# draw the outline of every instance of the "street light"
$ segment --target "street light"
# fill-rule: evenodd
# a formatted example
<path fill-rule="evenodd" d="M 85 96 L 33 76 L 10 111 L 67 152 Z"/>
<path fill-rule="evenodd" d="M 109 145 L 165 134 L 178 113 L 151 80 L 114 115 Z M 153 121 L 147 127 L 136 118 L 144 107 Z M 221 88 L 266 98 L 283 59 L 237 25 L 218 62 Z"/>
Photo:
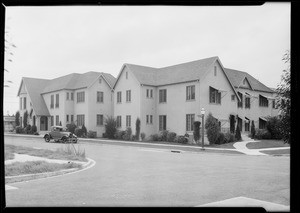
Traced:
<path fill-rule="evenodd" d="M 203 108 L 201 109 L 202 121 L 202 150 L 204 150 L 204 121 L 205 109 Z"/>

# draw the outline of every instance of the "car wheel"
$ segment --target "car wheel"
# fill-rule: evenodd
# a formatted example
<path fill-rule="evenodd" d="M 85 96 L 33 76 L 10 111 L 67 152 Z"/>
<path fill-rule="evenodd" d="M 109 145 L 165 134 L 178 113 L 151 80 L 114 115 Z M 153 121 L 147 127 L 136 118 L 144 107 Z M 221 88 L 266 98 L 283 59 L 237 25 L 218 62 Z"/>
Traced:
<path fill-rule="evenodd" d="M 45 142 L 50 142 L 50 136 L 46 135 L 48 136 L 45 136 L 44 140 L 45 138 Z"/>
<path fill-rule="evenodd" d="M 66 143 L 67 142 L 67 138 L 65 137 L 63 137 L 62 140 L 63 143 Z"/>

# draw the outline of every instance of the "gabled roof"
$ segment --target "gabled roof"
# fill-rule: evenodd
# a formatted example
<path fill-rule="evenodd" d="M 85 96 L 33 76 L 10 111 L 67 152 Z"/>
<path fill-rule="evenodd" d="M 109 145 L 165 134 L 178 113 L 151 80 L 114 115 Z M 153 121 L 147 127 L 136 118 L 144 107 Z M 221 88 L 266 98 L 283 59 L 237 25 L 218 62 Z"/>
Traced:
<path fill-rule="evenodd" d="M 224 70 L 229 78 L 234 87 L 238 88 L 240 84 L 244 79 L 246 77 L 250 84 L 253 90 L 272 93 L 275 92 L 269 88 L 249 74 L 246 72 L 236 70 L 232 69 L 224 68 Z"/>
<path fill-rule="evenodd" d="M 43 91 L 45 87 L 49 82 L 50 80 L 43 79 L 31 78 L 24 77 L 23 76 L 22 81 L 25 85 L 29 96 L 31 100 L 31 102 L 33 106 L 34 111 L 37 116 L 46 115 L 44 116 L 49 116 L 50 114 L 43 98 L 41 94 L 40 95 L 40 91 Z"/>
<path fill-rule="evenodd" d="M 58 78 L 52 79 L 44 89 L 42 92 L 42 94 L 60 90 L 64 89 L 68 89 L 72 90 L 76 89 L 83 88 L 90 86 L 100 75 L 103 75 L 105 80 L 111 88 L 112 88 L 115 82 L 115 77 L 114 77 L 110 74 L 107 73 L 91 71 L 83 74 L 74 73 L 64 76 Z"/>

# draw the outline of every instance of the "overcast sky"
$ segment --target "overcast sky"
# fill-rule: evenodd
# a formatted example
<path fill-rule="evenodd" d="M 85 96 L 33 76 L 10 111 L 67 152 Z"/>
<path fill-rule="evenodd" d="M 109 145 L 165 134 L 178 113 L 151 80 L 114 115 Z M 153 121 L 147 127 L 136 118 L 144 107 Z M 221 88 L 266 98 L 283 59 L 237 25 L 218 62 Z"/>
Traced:
<path fill-rule="evenodd" d="M 50 79 L 73 73 L 84 73 L 90 71 L 108 72 L 117 77 L 123 63 L 129 63 L 159 68 L 215 56 L 219 57 L 224 67 L 235 69 L 247 72 L 269 87 L 276 87 L 280 81 L 282 70 L 287 66 L 282 62 L 282 57 L 286 51 L 290 49 L 290 3 L 268 3 L 262 6 L 120 6 L 79 6 L 57 7 L 6 7 L 6 31 L 8 31 L 8 40 L 18 47 L 12 49 L 14 56 L 6 57 L 5 66 L 10 72 L 5 74 L 5 80 L 13 81 L 9 88 L 4 88 L 4 113 L 14 114 L 18 109 L 19 104 L 17 93 L 22 77 L 29 77 Z M 7 62 L 10 57 L 13 62 Z"/>

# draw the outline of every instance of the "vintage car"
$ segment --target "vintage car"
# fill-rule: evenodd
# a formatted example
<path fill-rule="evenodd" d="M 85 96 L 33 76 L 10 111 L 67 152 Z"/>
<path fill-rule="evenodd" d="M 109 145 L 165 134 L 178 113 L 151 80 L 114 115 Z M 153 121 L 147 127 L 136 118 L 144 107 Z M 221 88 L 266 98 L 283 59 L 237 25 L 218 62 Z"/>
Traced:
<path fill-rule="evenodd" d="M 76 135 L 72 133 L 67 131 L 65 127 L 64 129 L 62 126 L 52 126 L 51 129 L 51 131 L 45 134 L 44 137 L 44 138 L 46 142 L 50 142 L 50 140 L 54 140 L 54 142 L 58 142 L 61 141 L 65 143 L 67 142 L 72 143 L 77 143 L 77 139 L 78 140 Z"/>

